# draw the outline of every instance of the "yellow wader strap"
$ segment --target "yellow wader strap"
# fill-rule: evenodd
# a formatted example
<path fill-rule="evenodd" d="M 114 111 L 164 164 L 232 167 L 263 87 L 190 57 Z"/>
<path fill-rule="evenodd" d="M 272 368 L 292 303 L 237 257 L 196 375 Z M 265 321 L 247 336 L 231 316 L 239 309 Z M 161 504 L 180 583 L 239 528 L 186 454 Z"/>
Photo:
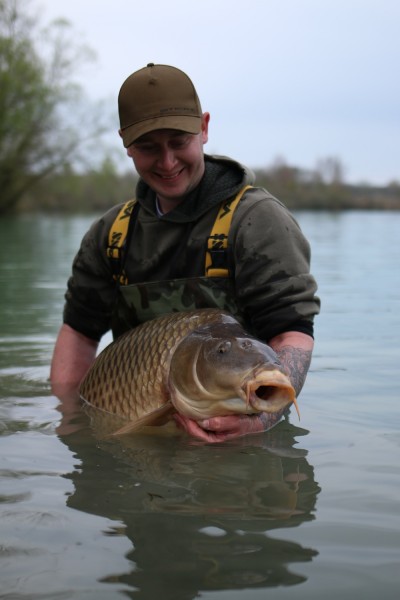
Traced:
<path fill-rule="evenodd" d="M 229 273 L 227 266 L 226 254 L 226 250 L 228 246 L 228 235 L 233 215 L 236 208 L 244 193 L 253 186 L 247 185 L 239 191 L 239 193 L 231 200 L 222 204 L 219 211 L 211 233 L 207 240 L 207 244 L 205 264 L 205 273 L 207 277 L 228 277 Z"/>
<path fill-rule="evenodd" d="M 122 263 L 122 249 L 124 245 L 128 231 L 130 219 L 136 200 L 137 199 L 132 199 L 124 204 L 110 229 L 108 239 L 107 256 L 110 260 L 111 267 L 113 271 L 113 278 L 118 281 L 124 286 L 127 282 L 126 275 L 121 271 Z"/>
<path fill-rule="evenodd" d="M 222 204 L 218 213 L 210 235 L 207 240 L 207 244 L 205 266 L 205 273 L 207 277 L 228 277 L 229 273 L 226 263 L 226 250 L 228 246 L 228 236 L 233 215 L 236 208 L 244 193 L 253 186 L 247 185 L 239 191 L 239 192 L 233 199 Z M 136 203 L 136 199 L 131 199 L 123 205 L 110 229 L 108 239 L 108 246 L 106 252 L 107 256 L 110 260 L 111 268 L 113 272 L 113 278 L 121 284 L 125 286 L 128 282 L 126 275 L 122 270 L 122 251 L 127 236 L 130 219 L 134 207 Z"/>

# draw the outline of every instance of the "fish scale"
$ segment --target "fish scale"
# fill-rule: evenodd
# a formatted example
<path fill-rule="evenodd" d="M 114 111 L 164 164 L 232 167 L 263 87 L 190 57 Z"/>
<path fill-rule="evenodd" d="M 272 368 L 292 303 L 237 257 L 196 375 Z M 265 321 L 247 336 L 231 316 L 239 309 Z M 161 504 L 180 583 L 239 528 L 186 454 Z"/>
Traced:
<path fill-rule="evenodd" d="M 88 403 L 106 412 L 115 413 L 115 405 L 118 404 L 120 415 L 130 419 L 137 419 L 147 412 L 152 398 L 160 398 L 167 401 L 166 379 L 170 353 L 177 343 L 200 324 L 211 322 L 220 316 L 219 309 L 211 309 L 204 312 L 188 313 L 172 313 L 163 318 L 163 327 L 161 328 L 157 319 L 145 323 L 135 329 L 134 343 L 132 345 L 132 332 L 128 332 L 112 343 L 97 357 L 94 367 L 90 370 L 81 387 L 80 393 Z"/>

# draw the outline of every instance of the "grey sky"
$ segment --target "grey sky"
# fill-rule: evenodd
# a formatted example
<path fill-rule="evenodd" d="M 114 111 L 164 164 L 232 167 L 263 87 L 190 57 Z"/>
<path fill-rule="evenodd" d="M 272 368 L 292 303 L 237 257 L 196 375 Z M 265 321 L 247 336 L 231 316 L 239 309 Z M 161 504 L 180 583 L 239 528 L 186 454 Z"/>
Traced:
<path fill-rule="evenodd" d="M 396 0 L 243 0 L 240 4 L 227 0 L 70 0 L 39 0 L 43 21 L 62 16 L 70 20 L 79 38 L 97 52 L 97 62 L 81 76 L 85 91 L 94 98 L 107 98 L 116 111 L 116 100 L 120 85 L 129 74 L 151 62 L 171 64 L 186 71 L 196 86 L 204 109 L 211 113 L 210 136 L 206 151 L 231 156 L 253 167 L 270 165 L 278 155 L 294 166 L 313 169 L 320 158 L 337 157 L 343 162 L 347 181 L 385 184 L 394 179 L 400 180 L 400 2 Z"/>

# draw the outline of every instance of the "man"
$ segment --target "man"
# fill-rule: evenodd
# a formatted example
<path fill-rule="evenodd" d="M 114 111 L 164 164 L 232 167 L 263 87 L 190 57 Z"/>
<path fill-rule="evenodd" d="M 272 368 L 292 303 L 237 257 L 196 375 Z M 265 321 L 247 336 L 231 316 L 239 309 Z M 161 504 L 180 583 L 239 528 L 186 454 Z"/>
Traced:
<path fill-rule="evenodd" d="M 244 167 L 231 159 L 204 155 L 203 146 L 208 140 L 209 113 L 203 113 L 195 88 L 187 75 L 175 67 L 151 64 L 127 77 L 119 92 L 120 137 L 140 177 L 122 257 L 115 259 L 114 250 L 107 257 L 107 248 L 120 238 L 120 231 L 112 232 L 115 222 L 127 216 L 119 205 L 113 208 L 94 224 L 84 238 L 74 262 L 72 276 L 68 283 L 63 323 L 55 347 L 51 371 L 51 379 L 55 393 L 64 386 L 77 386 L 95 358 L 98 343 L 104 333 L 112 328 L 114 336 L 160 313 L 214 305 L 229 310 L 240 318 L 249 331 L 268 344 L 276 351 L 298 394 L 303 386 L 311 360 L 313 345 L 313 319 L 319 308 L 315 282 L 309 271 L 310 252 L 308 244 L 295 221 L 282 204 L 263 189 L 252 187 L 253 175 Z M 195 437 L 208 441 L 222 440 L 267 429 L 271 424 L 266 415 L 216 417 L 199 423 L 177 415 L 177 424 Z M 207 243 L 221 206 L 228 211 L 232 198 L 242 196 L 234 212 L 228 238 L 228 251 L 207 258 Z M 222 268 L 211 268 L 222 259 Z"/>

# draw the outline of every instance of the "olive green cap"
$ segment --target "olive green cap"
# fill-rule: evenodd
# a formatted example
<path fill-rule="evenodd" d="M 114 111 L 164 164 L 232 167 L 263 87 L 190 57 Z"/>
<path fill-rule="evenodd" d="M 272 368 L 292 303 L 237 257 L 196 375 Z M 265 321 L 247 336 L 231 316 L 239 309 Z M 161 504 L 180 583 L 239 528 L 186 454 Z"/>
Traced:
<path fill-rule="evenodd" d="M 195 134 L 201 131 L 202 112 L 200 102 L 193 84 L 189 77 L 183 71 L 171 66 L 149 63 L 147 66 L 131 74 L 122 85 L 118 98 L 120 126 L 124 146 L 127 147 L 144 134 L 160 129 L 173 129 Z"/>

